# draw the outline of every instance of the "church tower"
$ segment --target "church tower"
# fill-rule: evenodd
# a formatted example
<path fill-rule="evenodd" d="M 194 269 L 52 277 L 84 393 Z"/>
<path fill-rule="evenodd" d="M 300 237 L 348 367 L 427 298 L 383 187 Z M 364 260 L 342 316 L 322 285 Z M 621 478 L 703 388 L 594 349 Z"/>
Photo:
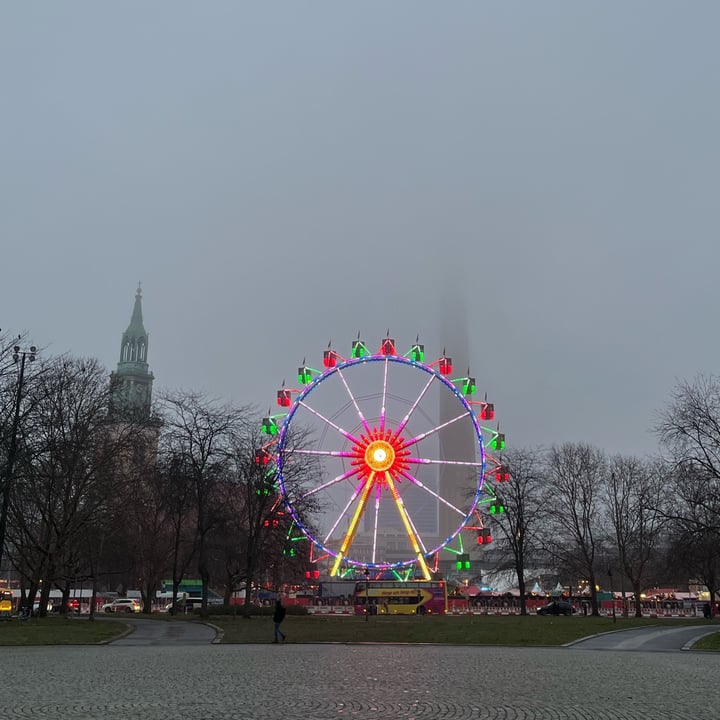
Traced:
<path fill-rule="evenodd" d="M 116 420 L 131 419 L 149 420 L 151 411 L 152 387 L 154 377 L 148 366 L 148 335 L 143 325 L 142 308 L 142 291 L 138 285 L 132 316 L 128 327 L 123 334 L 120 349 L 120 357 L 116 371 L 111 373 L 110 380 L 111 402 L 110 413 Z"/>

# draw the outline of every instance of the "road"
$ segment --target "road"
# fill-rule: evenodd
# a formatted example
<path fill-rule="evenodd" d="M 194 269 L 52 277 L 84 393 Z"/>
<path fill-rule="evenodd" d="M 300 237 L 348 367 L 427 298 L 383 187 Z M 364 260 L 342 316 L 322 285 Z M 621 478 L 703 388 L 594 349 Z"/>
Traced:
<path fill-rule="evenodd" d="M 129 632 L 119 639 L 111 643 L 117 646 L 179 646 L 207 645 L 213 642 L 217 636 L 216 630 L 212 626 L 194 622 L 177 622 L 161 621 L 122 616 L 122 620 L 129 626 Z"/>
<path fill-rule="evenodd" d="M 590 650 L 639 651 L 651 652 L 688 650 L 697 640 L 706 635 L 718 632 L 718 626 L 691 625 L 693 626 L 665 628 L 659 626 L 633 629 L 601 634 L 574 642 L 566 646 L 577 649 Z"/>

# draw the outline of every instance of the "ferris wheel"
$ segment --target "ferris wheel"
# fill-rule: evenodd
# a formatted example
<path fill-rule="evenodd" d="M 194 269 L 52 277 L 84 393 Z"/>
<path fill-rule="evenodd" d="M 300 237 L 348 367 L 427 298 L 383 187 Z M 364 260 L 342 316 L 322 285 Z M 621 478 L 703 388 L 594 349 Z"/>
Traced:
<path fill-rule="evenodd" d="M 494 406 L 486 400 L 475 400 L 476 382 L 470 374 L 454 377 L 452 360 L 445 352 L 434 362 L 426 363 L 424 347 L 417 338 L 406 354 L 399 354 L 389 332 L 374 354 L 359 336 L 352 343 L 348 359 L 329 346 L 323 351 L 323 369 L 314 369 L 305 362 L 297 369 L 298 388 L 282 386 L 276 396 L 280 411 L 263 418 L 263 430 L 270 438 L 262 453 L 273 461 L 275 486 L 297 529 L 311 541 L 310 562 L 326 562 L 333 577 L 357 568 L 427 578 L 437 569 L 441 549 L 466 557 L 462 531 L 477 531 L 477 543 L 488 543 L 492 538 L 480 511 L 487 504 L 494 513 L 499 506 L 488 478 L 503 482 L 508 473 L 496 453 L 504 449 L 504 434 L 480 424 L 494 418 Z M 295 473 L 297 467 L 313 467 L 312 473 Z"/>

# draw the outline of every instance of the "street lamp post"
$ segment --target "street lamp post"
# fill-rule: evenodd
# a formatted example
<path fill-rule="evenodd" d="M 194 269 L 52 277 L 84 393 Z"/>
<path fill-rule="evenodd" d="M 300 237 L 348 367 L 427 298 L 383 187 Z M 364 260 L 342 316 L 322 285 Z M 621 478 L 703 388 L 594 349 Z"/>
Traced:
<path fill-rule="evenodd" d="M 15 458 L 17 451 L 17 438 L 19 426 L 20 412 L 26 360 L 31 362 L 35 360 L 37 349 L 34 345 L 23 351 L 17 344 L 13 349 L 13 359 L 15 363 L 19 363 L 19 371 L 15 396 L 14 409 L 7 460 L 3 482 L 2 505 L 0 509 L 0 567 L 2 567 L 8 513 L 10 500 Z"/>

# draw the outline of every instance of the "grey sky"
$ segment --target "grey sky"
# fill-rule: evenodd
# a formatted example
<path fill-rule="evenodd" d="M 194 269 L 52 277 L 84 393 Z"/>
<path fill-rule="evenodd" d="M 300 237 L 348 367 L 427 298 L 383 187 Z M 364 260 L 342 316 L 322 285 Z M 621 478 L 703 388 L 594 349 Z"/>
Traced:
<path fill-rule="evenodd" d="M 291 382 L 304 355 L 316 368 L 329 338 L 345 354 L 358 331 L 375 347 L 388 327 L 404 351 L 419 332 L 429 355 L 466 351 L 480 390 L 494 401 L 510 446 L 587 440 L 611 452 L 653 452 L 657 443 L 647 430 L 678 378 L 717 370 L 720 342 L 716 331 L 717 225 L 720 107 L 720 4 L 713 2 L 361 2 L 66 2 L 4 2 L 0 11 L 0 234 L 1 240 L 0 327 L 11 332 L 29 331 L 32 341 L 53 351 L 95 356 L 113 370 L 139 279 L 143 284 L 145 325 L 150 334 L 149 361 L 159 387 L 194 389 L 266 408 L 283 378 Z"/>

